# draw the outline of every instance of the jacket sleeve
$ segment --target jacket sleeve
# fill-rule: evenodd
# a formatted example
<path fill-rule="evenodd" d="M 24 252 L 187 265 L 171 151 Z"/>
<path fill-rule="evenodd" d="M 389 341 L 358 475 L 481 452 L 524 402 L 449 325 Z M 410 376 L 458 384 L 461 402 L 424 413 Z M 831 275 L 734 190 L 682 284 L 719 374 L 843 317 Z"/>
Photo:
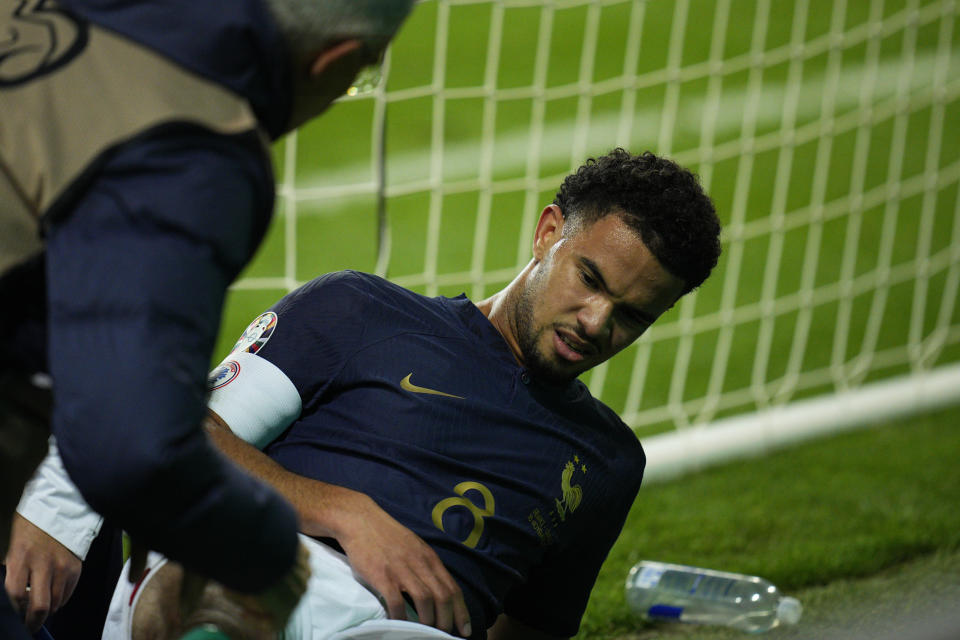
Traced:
<path fill-rule="evenodd" d="M 296 512 L 279 494 L 236 467 L 210 445 L 201 427 L 206 409 L 205 385 L 227 288 L 254 253 L 269 215 L 274 191 L 268 161 L 238 140 L 189 127 L 159 131 L 113 151 L 61 216 L 50 221 L 46 253 L 50 373 L 56 381 L 52 427 L 65 468 L 89 505 L 140 543 L 239 592 L 255 593 L 280 580 L 294 564 L 298 545 Z"/>

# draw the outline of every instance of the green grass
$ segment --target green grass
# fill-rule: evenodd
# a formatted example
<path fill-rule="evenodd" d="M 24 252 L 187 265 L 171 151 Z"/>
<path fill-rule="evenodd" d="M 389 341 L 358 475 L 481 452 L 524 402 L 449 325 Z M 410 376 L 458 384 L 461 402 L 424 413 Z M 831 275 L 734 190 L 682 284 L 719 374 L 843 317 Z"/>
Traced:
<path fill-rule="evenodd" d="M 790 593 L 802 600 L 804 612 L 799 625 L 792 627 L 778 627 L 764 637 L 779 640 L 868 640 L 900 638 L 928 640 L 929 636 L 919 634 L 920 630 L 929 627 L 944 627 L 955 630 L 960 622 L 956 608 L 960 600 L 960 551 L 955 549 L 938 551 L 896 564 L 867 577 L 838 579 L 826 585 L 802 588 Z M 746 634 L 732 629 L 678 624 L 642 625 L 638 622 L 637 628 L 627 633 L 599 636 L 613 640 L 745 640 Z M 955 637 L 945 634 L 933 637 L 940 639 Z"/>
<path fill-rule="evenodd" d="M 907 599 L 917 605 L 915 594 L 924 584 L 943 582 L 942 566 L 957 568 L 960 558 L 960 409 L 952 409 L 800 446 L 756 460 L 742 461 L 685 477 L 677 482 L 642 487 L 620 538 L 603 566 L 578 638 L 604 639 L 670 637 L 723 638 L 743 637 L 741 632 L 662 624 L 654 627 L 631 616 L 622 594 L 628 568 L 643 558 L 764 576 L 788 594 L 800 597 L 806 608 L 800 631 L 816 624 L 843 624 L 845 611 L 860 611 L 872 603 L 882 616 L 896 618 L 904 614 Z M 890 577 L 899 571 L 908 573 L 913 584 L 906 595 L 899 593 L 899 583 Z M 960 605 L 960 573 L 946 571 L 956 588 L 947 599 Z M 775 630 L 770 637 L 795 637 L 786 630 Z"/>

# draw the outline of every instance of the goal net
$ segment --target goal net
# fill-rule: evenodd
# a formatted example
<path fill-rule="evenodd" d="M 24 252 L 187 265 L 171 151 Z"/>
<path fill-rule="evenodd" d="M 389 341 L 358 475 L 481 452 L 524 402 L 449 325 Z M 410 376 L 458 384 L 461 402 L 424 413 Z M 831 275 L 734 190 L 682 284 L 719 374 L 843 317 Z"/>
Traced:
<path fill-rule="evenodd" d="M 960 402 L 960 15 L 953 0 L 677 0 L 671 3 L 636 0 L 432 0 L 419 3 L 388 54 L 385 84 L 371 97 L 345 98 L 326 115 L 275 147 L 279 186 L 278 218 L 260 255 L 235 288 L 230 310 L 265 307 L 278 295 L 325 271 L 349 267 L 374 272 L 429 295 L 466 293 L 475 301 L 498 290 L 528 262 L 535 219 L 567 174 L 586 159 L 619 147 L 669 156 L 698 173 L 725 226 L 720 266 L 700 290 L 686 297 L 633 346 L 585 377 L 585 383 L 644 438 L 655 476 L 724 456 L 761 451 L 789 441 L 903 412 Z"/>

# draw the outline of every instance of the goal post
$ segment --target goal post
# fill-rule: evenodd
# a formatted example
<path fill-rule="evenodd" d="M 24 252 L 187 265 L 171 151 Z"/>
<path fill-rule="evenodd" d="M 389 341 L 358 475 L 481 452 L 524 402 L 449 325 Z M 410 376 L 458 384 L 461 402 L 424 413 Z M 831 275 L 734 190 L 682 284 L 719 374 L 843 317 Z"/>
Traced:
<path fill-rule="evenodd" d="M 370 98 L 346 98 L 328 114 L 277 145 L 278 217 L 262 255 L 235 288 L 234 294 L 287 290 L 331 268 L 357 268 L 377 273 L 429 295 L 466 293 L 475 300 L 499 289 L 529 260 L 533 224 L 564 176 L 585 160 L 619 146 L 669 156 L 698 173 L 724 224 L 723 255 L 714 276 L 662 318 L 640 341 L 583 379 L 637 431 L 648 450 L 654 477 L 896 415 L 960 403 L 960 4 L 954 0 L 676 0 L 430 0 L 419 3 L 387 55 L 387 83 Z"/>

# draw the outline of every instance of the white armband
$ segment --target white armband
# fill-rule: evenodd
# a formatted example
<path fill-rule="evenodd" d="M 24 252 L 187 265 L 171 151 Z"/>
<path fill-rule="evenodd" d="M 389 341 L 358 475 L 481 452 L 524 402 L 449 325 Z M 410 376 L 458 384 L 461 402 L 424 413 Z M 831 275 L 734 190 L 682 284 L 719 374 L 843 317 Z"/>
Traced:
<path fill-rule="evenodd" d="M 286 375 L 274 364 L 252 353 L 242 351 L 232 353 L 216 368 L 211 372 L 208 382 L 210 393 L 208 407 L 218 415 L 237 436 L 261 450 L 285 430 L 300 414 L 302 406 L 299 392 Z"/>
<path fill-rule="evenodd" d="M 65 470 L 52 435 L 49 440 L 49 452 L 25 488 L 17 509 L 19 514 L 62 544 L 83 561 L 94 539 L 99 532 L 103 519 L 87 505 Z"/>

